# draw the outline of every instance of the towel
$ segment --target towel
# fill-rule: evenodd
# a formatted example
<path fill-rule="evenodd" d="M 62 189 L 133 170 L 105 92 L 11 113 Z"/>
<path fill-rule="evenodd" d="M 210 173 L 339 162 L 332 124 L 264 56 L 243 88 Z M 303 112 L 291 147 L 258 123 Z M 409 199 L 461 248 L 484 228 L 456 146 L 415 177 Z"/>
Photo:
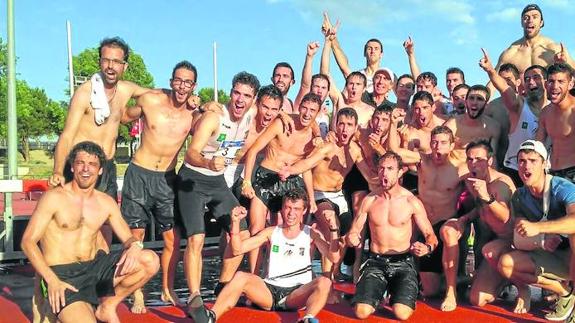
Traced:
<path fill-rule="evenodd" d="M 94 110 L 95 124 L 99 125 L 103 124 L 110 114 L 110 108 L 108 103 L 108 99 L 104 90 L 104 86 L 101 73 L 95 73 L 91 78 L 91 83 L 92 87 L 91 92 L 90 103 Z"/>

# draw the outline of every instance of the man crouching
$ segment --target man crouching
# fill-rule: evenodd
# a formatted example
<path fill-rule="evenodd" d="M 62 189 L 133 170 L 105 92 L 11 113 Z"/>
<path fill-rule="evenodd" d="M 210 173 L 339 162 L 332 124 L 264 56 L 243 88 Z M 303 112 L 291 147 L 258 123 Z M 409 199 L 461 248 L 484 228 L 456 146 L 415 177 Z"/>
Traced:
<path fill-rule="evenodd" d="M 159 270 L 159 260 L 154 252 L 142 249 L 143 245 L 132 235 L 128 226 L 122 217 L 117 203 L 109 196 L 96 190 L 95 186 L 106 158 L 101 147 L 94 143 L 85 141 L 77 144 L 71 151 L 68 157 L 73 175 L 73 181 L 46 192 L 38 204 L 31 217 L 22 239 L 22 249 L 42 279 L 41 286 L 44 297 L 48 299 L 52 310 L 61 322 L 78 322 L 79 318 L 84 322 L 120 322 L 116 309 L 117 305 L 128 295 L 148 281 Z M 97 237 L 100 229 L 105 223 L 109 224 L 124 246 L 124 250 L 113 251 L 108 254 L 97 248 Z M 94 312 L 94 306 L 98 306 Z"/>
<path fill-rule="evenodd" d="M 231 245 L 234 255 L 241 255 L 261 246 L 265 243 L 269 243 L 269 254 L 267 275 L 265 279 L 251 273 L 237 272 L 234 277 L 219 294 L 213 307 L 209 310 L 202 306 L 198 306 L 193 316 L 195 322 L 215 322 L 216 318 L 221 316 L 236 305 L 240 296 L 244 294 L 254 305 L 266 310 L 297 310 L 305 306 L 305 315 L 302 319 L 303 322 L 317 322 L 315 317 L 325 305 L 331 286 L 331 280 L 323 276 L 312 279 L 311 260 L 314 254 L 314 247 L 318 248 L 321 253 L 335 263 L 339 260 L 339 239 L 334 212 L 324 212 L 325 220 L 330 226 L 330 236 L 327 241 L 315 227 L 315 223 L 312 227 L 303 224 L 303 216 L 307 213 L 308 203 L 307 193 L 300 189 L 295 189 L 287 192 L 283 198 L 281 212 L 283 225 L 268 227 L 254 236 L 242 241 L 240 237 L 240 220 L 246 217 L 247 213 L 246 209 L 242 207 L 236 207 L 232 210 Z"/>

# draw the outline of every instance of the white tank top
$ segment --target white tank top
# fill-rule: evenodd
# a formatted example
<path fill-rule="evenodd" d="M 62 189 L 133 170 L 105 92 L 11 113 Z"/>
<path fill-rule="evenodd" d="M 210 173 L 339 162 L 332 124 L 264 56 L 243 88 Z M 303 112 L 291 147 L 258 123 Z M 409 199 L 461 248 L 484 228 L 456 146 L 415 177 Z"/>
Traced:
<path fill-rule="evenodd" d="M 538 118 L 531 110 L 528 105 L 527 100 L 525 100 L 520 113 L 519 119 L 513 132 L 508 134 L 509 142 L 508 148 L 505 155 L 504 162 L 505 167 L 518 170 L 517 159 L 518 148 L 524 140 L 534 139 L 538 126 Z"/>
<path fill-rule="evenodd" d="M 219 130 L 215 132 L 213 136 L 209 138 L 207 143 L 201 152 L 202 156 L 207 159 L 211 159 L 215 156 L 224 156 L 226 165 L 230 165 L 233 161 L 235 156 L 244 145 L 249 131 L 251 122 L 254 116 L 255 109 L 249 109 L 239 121 L 235 122 L 231 121 L 227 107 L 222 110 L 223 114 L 220 118 Z M 206 168 L 193 166 L 185 162 L 185 166 L 196 171 L 208 176 L 215 176 L 223 174 L 225 170 L 215 171 Z"/>
<path fill-rule="evenodd" d="M 305 284 L 312 281 L 311 259 L 310 252 L 311 242 L 310 227 L 304 224 L 304 228 L 296 238 L 290 240 L 285 237 L 280 226 L 276 226 L 272 234 L 270 244 L 270 254 L 267 275 L 264 280 L 271 285 L 282 287 L 292 287 L 301 284 Z"/>

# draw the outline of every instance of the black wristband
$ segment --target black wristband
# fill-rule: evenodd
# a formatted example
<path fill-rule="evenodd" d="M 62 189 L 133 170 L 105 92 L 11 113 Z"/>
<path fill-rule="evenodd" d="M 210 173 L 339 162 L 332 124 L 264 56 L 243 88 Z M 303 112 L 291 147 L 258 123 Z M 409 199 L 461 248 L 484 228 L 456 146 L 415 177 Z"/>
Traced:
<path fill-rule="evenodd" d="M 428 250 L 428 254 L 431 254 L 433 251 L 433 249 L 431 245 L 427 243 L 424 244 L 427 246 Z"/>
<path fill-rule="evenodd" d="M 495 197 L 494 195 L 490 195 L 490 196 L 489 200 L 485 201 L 483 199 L 483 203 L 487 205 L 489 205 L 496 201 Z"/>
<path fill-rule="evenodd" d="M 339 232 L 339 229 L 337 228 L 330 228 L 330 230 L 329 228 L 330 232 Z"/>

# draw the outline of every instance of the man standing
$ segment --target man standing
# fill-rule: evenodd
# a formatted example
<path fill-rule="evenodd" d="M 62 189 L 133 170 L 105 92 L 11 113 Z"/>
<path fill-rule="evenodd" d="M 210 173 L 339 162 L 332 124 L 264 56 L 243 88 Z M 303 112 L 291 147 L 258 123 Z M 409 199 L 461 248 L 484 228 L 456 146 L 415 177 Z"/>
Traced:
<path fill-rule="evenodd" d="M 399 179 L 403 173 L 401 157 L 392 152 L 388 152 L 381 157 L 378 166 L 378 173 L 381 184 L 381 189 L 368 195 L 363 201 L 359 213 L 355 218 L 346 239 L 348 246 L 356 247 L 361 244 L 360 234 L 367 220 L 369 221 L 370 237 L 370 251 L 367 259 L 362 266 L 360 278 L 356 288 L 356 293 L 353 299 L 355 316 L 360 319 L 367 319 L 377 308 L 386 291 L 390 294 L 390 301 L 394 315 L 400 320 L 407 320 L 413 313 L 418 293 L 418 282 L 413 255 L 420 257 L 430 253 L 437 247 L 437 238 L 434 233 L 421 201 L 410 192 L 399 185 Z M 417 242 L 411 243 L 414 223 L 425 237 L 425 243 Z"/>
<path fill-rule="evenodd" d="M 44 297 L 48 299 L 52 310 L 61 322 L 78 322 L 79 318 L 85 322 L 120 322 L 116 312 L 116 307 L 125 297 L 144 284 L 159 270 L 158 256 L 153 251 L 143 250 L 141 242 L 131 234 L 128 226 L 123 219 L 116 201 L 105 194 L 95 189 L 98 176 L 102 174 L 105 155 L 101 147 L 92 142 L 80 142 L 72 148 L 68 158 L 73 176 L 72 181 L 45 193 L 33 213 L 22 239 L 22 249 L 42 279 L 41 284 Z M 99 248 L 98 237 L 100 227 L 107 221 L 124 245 L 124 250 L 114 251 L 108 254 Z M 95 313 L 92 306 L 98 306 Z M 102 302 L 97 301 L 102 296 Z"/>
<path fill-rule="evenodd" d="M 282 107 L 282 111 L 283 111 L 289 114 L 293 114 L 297 112 L 294 108 L 293 102 L 287 97 L 290 87 L 295 83 L 295 81 L 293 69 L 289 63 L 285 62 L 280 62 L 275 65 L 272 75 L 271 80 L 273 85 L 277 87 L 282 93 L 283 97 Z"/>
<path fill-rule="evenodd" d="M 171 90 L 152 90 L 139 97 L 136 106 L 128 108 L 122 121 L 127 122 L 143 117 L 142 141 L 126 171 L 122 192 L 122 214 L 130 227 L 134 236 L 143 241 L 146 227 L 153 217 L 164 240 L 164 246 L 161 257 L 162 273 L 162 301 L 176 305 L 178 300 L 173 290 L 175 271 L 179 257 L 180 238 L 178 230 L 174 230 L 174 186 L 176 178 L 175 168 L 178 154 L 191 129 L 193 116 L 193 110 L 186 104 L 196 86 L 197 70 L 189 61 L 182 61 L 174 67 L 170 82 Z M 141 290 L 134 292 L 134 302 L 131 310 L 135 313 L 145 313 L 144 296 Z"/>

